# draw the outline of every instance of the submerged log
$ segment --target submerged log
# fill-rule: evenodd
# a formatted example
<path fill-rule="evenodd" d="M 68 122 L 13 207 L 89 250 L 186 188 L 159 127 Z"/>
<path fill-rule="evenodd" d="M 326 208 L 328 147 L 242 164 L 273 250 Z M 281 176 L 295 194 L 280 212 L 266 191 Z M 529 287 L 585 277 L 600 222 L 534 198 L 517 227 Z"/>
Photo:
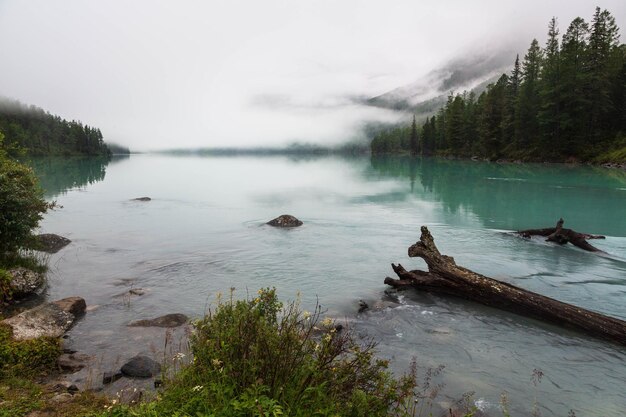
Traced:
<path fill-rule="evenodd" d="M 441 254 L 435 244 L 432 236 L 426 227 L 422 225 L 420 241 L 411 246 L 408 251 L 409 257 L 420 257 L 428 264 L 428 272 L 418 270 L 408 271 L 399 264 L 391 266 L 400 279 L 386 278 L 384 283 L 395 288 L 411 288 L 460 297 L 486 305 L 584 332 L 590 335 L 626 345 L 626 321 L 611 317 L 550 298 L 482 275 L 457 265 L 452 257 Z"/>
<path fill-rule="evenodd" d="M 561 217 L 557 223 L 556 227 L 552 228 L 534 229 L 529 229 L 516 232 L 518 234 L 526 238 L 529 238 L 534 235 L 547 237 L 546 240 L 560 244 L 565 244 L 570 243 L 582 249 L 593 252 L 602 252 L 601 250 L 593 246 L 587 242 L 587 239 L 605 239 L 605 236 L 582 233 L 577 232 L 571 229 L 567 229 L 563 228 L 564 221 Z"/>

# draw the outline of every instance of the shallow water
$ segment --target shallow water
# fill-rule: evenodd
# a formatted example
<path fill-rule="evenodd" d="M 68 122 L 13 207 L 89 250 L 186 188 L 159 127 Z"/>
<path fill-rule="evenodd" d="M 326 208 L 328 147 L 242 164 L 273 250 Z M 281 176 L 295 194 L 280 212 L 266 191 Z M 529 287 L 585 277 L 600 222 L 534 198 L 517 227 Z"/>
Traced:
<path fill-rule="evenodd" d="M 45 215 L 41 231 L 67 236 L 74 242 L 50 258 L 51 272 L 46 296 L 52 299 L 81 294 L 93 309 L 70 331 L 69 346 L 96 355 L 105 369 L 135 354 L 160 350 L 164 332 L 126 327 L 127 322 L 178 311 L 198 318 L 215 300 L 216 294 L 235 286 L 240 297 L 261 287 L 276 286 L 282 299 L 292 299 L 301 294 L 303 306 L 312 309 L 317 299 L 332 316 L 347 318 L 361 335 L 376 338 L 382 356 L 391 357 L 396 370 L 403 371 L 415 355 L 421 369 L 442 364 L 447 367 L 439 381 L 446 385 L 436 407 L 445 407 L 467 391 L 475 391 L 474 399 L 498 416 L 500 393 L 507 391 L 513 415 L 528 415 L 536 400 L 543 416 L 566 416 L 570 408 L 579 416 L 617 416 L 626 411 L 626 353 L 625 348 L 463 300 L 409 292 L 385 294 L 384 277 L 392 274 L 390 262 L 400 262 L 407 268 L 425 267 L 422 261 L 406 257 L 407 247 L 419 239 L 419 226 L 428 225 L 442 253 L 453 255 L 458 263 L 476 271 L 558 299 L 626 319 L 626 173 L 596 168 L 543 165 L 518 165 L 401 158 L 182 157 L 157 155 L 139 155 L 113 161 L 44 159 L 32 161 L 49 197 L 64 207 Z M 511 230 L 552 226 L 562 216 L 566 227 L 607 236 L 606 240 L 592 241 L 608 255 L 587 253 L 571 246 L 559 247 L 538 240 L 526 241 L 503 232 Z M 305 222 L 301 228 L 279 231 L 263 224 L 282 213 L 294 214 Z M 359 298 L 373 305 L 385 300 L 384 308 L 356 315 Z M 545 376 L 536 387 L 530 380 L 534 369 L 541 369 Z M 144 288 L 145 296 L 125 295 L 130 288 Z M 130 201 L 143 195 L 153 198 L 150 202 Z"/>

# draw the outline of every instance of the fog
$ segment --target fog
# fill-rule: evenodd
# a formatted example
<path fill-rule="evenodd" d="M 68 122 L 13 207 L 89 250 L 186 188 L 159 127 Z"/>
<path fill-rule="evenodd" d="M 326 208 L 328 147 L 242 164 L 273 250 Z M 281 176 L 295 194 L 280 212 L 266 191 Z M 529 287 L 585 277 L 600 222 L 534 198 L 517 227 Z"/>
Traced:
<path fill-rule="evenodd" d="M 130 146 L 134 150 L 192 147 L 280 146 L 294 141 L 330 145 L 358 138 L 362 124 L 370 121 L 395 122 L 404 116 L 392 110 L 365 105 L 363 100 L 393 91 L 409 96 L 413 102 L 479 82 L 491 72 L 500 70 L 513 62 L 516 53 L 523 54 L 534 36 L 544 43 L 548 20 L 557 15 L 562 34 L 576 15 L 590 20 L 596 5 L 586 1 L 529 1 L 512 3 L 493 0 L 423 2 L 412 0 L 380 1 L 349 0 L 181 1 L 34 1 L 0 0 L 0 94 L 43 108 L 55 114 L 101 128 L 106 140 Z M 619 26 L 626 26 L 626 3 L 622 0 L 611 0 L 599 5 L 613 13 Z"/>

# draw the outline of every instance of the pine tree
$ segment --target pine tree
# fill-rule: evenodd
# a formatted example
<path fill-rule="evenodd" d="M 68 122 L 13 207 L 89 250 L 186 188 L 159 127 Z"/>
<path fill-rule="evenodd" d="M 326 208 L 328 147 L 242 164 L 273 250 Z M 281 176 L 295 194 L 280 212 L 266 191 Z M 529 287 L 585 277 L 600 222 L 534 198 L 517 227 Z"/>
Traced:
<path fill-rule="evenodd" d="M 537 118 L 540 104 L 539 91 L 539 78 L 542 60 L 542 52 L 537 40 L 533 39 L 522 64 L 522 81 L 520 85 L 520 93 L 518 99 L 516 115 L 516 137 L 519 139 L 518 148 L 524 149 L 530 146 L 538 147 L 539 129 Z"/>
<path fill-rule="evenodd" d="M 578 154 L 586 142 L 587 123 L 586 113 L 589 106 L 589 100 L 584 90 L 587 83 L 588 76 L 585 70 L 586 66 L 588 36 L 589 32 L 588 24 L 582 18 L 578 17 L 572 21 L 563 37 L 561 56 L 561 72 L 562 100 L 563 104 L 562 113 L 561 134 L 568 139 L 572 152 Z"/>
<path fill-rule="evenodd" d="M 538 121 L 541 128 L 542 149 L 552 154 L 554 152 L 565 151 L 565 144 L 561 142 L 561 109 L 562 105 L 561 91 L 562 87 L 561 80 L 561 59 L 557 23 L 556 18 L 553 17 L 549 24 L 548 38 L 544 53 L 544 58 L 541 72 L 540 97 L 541 105 L 538 114 Z"/>
<path fill-rule="evenodd" d="M 489 86 L 486 92 L 483 93 L 479 99 L 481 107 L 478 123 L 478 131 L 480 138 L 480 144 L 484 155 L 493 160 L 499 159 L 502 155 L 503 149 L 505 145 L 504 112 L 505 114 L 508 76 L 504 73 L 496 83 Z"/>
<path fill-rule="evenodd" d="M 589 96 L 590 105 L 588 114 L 589 126 L 589 136 L 592 144 L 598 144 L 605 134 L 604 126 L 612 107 L 611 96 L 610 63 L 612 54 L 618 46 L 619 35 L 615 20 L 607 10 L 602 10 L 597 6 L 592 22 L 589 39 L 587 63 L 588 84 L 585 92 Z"/>
<path fill-rule="evenodd" d="M 455 154 L 463 154 L 466 147 L 465 139 L 463 135 L 464 131 L 464 100 L 459 94 L 453 97 L 451 96 L 446 107 L 446 119 L 445 134 L 447 147 Z"/>
<path fill-rule="evenodd" d="M 517 141 L 515 136 L 516 130 L 516 118 L 518 98 L 521 79 L 521 71 L 520 67 L 519 54 L 516 57 L 511 75 L 509 76 L 506 91 L 506 107 L 503 121 L 504 137 L 506 143 L 509 144 L 509 148 L 513 148 Z"/>
<path fill-rule="evenodd" d="M 414 114 L 411 127 L 410 138 L 410 150 L 411 154 L 415 156 L 419 154 L 419 147 L 417 129 L 415 116 Z"/>

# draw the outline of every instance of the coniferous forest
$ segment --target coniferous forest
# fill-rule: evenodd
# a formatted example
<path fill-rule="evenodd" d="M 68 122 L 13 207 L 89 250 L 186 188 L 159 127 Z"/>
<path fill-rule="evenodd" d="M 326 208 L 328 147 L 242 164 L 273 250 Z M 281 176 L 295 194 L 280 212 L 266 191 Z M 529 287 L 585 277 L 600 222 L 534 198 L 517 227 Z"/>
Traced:
<path fill-rule="evenodd" d="M 590 23 L 579 17 L 573 20 L 561 36 L 556 17 L 549 21 L 547 41 L 543 47 L 534 39 L 524 57 L 515 59 L 512 71 L 503 75 L 478 96 L 473 92 L 451 93 L 444 107 L 418 125 L 397 127 L 374 136 L 371 146 L 372 154 L 397 153 L 487 158 L 491 160 L 510 159 L 529 161 L 626 161 L 626 44 L 619 44 L 619 28 L 609 11 L 597 8 Z"/>
<path fill-rule="evenodd" d="M 16 101 L 6 100 L 0 100 L 0 130 L 5 136 L 5 149 L 24 149 L 30 156 L 47 155 L 61 155 L 65 156 L 78 155 L 94 156 L 99 155 L 110 155 L 111 151 L 104 142 L 100 129 L 85 125 L 77 121 L 68 121 L 47 112 L 40 108 L 33 106 L 27 106 Z"/>

